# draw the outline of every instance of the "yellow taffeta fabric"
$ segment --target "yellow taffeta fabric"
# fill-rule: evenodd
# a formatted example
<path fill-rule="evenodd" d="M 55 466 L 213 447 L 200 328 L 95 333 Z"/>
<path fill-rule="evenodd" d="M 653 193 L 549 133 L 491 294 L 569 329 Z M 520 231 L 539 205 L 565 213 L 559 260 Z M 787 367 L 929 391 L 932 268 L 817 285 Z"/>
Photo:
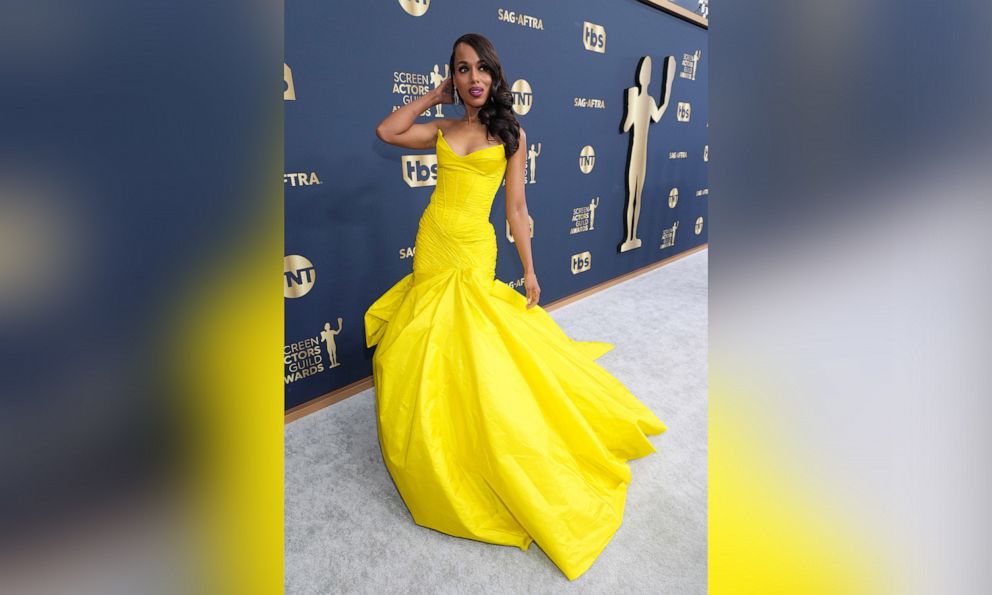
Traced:
<path fill-rule="evenodd" d="M 439 130 L 437 138 L 438 183 L 419 222 L 412 272 L 398 281 L 369 307 L 364 318 L 367 346 L 377 345 L 373 360 L 378 435 L 385 464 L 416 524 L 455 536 L 526 549 L 534 540 L 569 579 L 575 580 L 591 566 L 621 525 L 630 473 L 627 461 L 656 451 L 646 436 L 665 432 L 666 426 L 595 360 L 615 346 L 609 343 L 571 340 L 540 305 L 527 310 L 525 297 L 495 277 L 496 235 L 488 216 L 507 165 L 503 146 L 492 146 L 461 157 L 452 150 Z"/>

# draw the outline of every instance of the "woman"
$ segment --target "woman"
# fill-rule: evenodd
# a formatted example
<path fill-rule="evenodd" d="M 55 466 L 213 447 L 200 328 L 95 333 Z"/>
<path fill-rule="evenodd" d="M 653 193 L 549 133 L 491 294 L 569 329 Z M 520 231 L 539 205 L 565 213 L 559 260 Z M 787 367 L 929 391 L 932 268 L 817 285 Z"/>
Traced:
<path fill-rule="evenodd" d="M 666 431 L 664 424 L 594 360 L 614 347 L 609 343 L 571 340 L 538 303 L 541 294 L 532 258 L 524 185 L 526 135 L 513 114 L 511 94 L 493 45 L 480 34 L 465 34 L 456 41 L 449 61 L 450 77 L 434 91 L 389 114 L 377 127 L 377 137 L 390 144 L 413 149 L 437 149 L 437 185 L 419 222 L 412 270 L 372 304 L 365 315 L 367 346 L 378 345 L 373 357 L 379 439 L 385 463 L 416 523 L 452 535 L 526 549 L 534 540 L 571 580 L 587 570 L 621 524 L 630 471 L 626 461 L 656 451 L 645 436 Z M 507 219 L 523 266 L 526 298 L 495 277 L 496 235 L 488 214 L 505 174 Z M 415 118 L 439 103 L 464 103 L 464 117 L 415 124 Z"/>

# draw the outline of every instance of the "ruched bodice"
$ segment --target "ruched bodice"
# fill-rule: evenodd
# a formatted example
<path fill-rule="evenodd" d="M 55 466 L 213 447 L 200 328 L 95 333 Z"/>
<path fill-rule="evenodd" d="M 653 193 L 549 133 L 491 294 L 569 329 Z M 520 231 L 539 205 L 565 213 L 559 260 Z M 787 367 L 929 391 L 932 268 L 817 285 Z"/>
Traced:
<path fill-rule="evenodd" d="M 445 214 L 453 212 L 457 216 L 464 215 L 466 222 L 481 221 L 487 222 L 495 194 L 499 188 L 506 169 L 505 149 L 503 145 L 496 145 L 475 151 L 465 156 L 460 156 L 451 149 L 439 129 L 436 144 L 438 164 L 438 173 L 437 184 L 431 199 L 431 206 Z"/>
<path fill-rule="evenodd" d="M 507 162 L 503 145 L 494 145 L 462 156 L 453 151 L 445 139 L 442 132 L 438 130 L 436 145 L 438 168 L 436 187 L 419 223 L 413 266 L 414 283 L 448 269 L 471 269 L 492 279 L 495 275 L 495 265 L 497 253 L 494 229 L 489 219 L 493 201 L 505 173 Z"/>

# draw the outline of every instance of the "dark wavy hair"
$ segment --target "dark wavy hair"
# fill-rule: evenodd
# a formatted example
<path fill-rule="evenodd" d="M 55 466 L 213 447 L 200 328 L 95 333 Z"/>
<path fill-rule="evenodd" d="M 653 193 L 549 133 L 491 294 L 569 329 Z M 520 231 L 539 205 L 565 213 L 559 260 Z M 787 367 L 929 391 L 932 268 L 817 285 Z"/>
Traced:
<path fill-rule="evenodd" d="M 449 61 L 449 72 L 454 76 L 455 48 L 461 43 L 467 44 L 475 50 L 479 57 L 489 68 L 493 80 L 488 101 L 479 109 L 478 116 L 480 122 L 486 126 L 488 134 L 499 139 L 503 142 L 507 159 L 513 155 L 519 148 L 520 126 L 513 111 L 513 97 L 504 75 L 503 69 L 493 44 L 485 36 L 475 33 L 467 33 L 458 38 L 454 43 Z M 458 101 L 464 104 L 460 97 L 456 97 Z"/>

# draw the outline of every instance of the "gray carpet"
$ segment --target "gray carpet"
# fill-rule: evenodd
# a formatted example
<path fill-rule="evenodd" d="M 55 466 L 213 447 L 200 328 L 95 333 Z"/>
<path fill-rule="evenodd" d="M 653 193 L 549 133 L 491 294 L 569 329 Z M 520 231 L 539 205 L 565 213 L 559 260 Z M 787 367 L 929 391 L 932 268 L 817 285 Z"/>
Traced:
<path fill-rule="evenodd" d="M 528 551 L 449 536 L 414 524 L 384 466 L 376 435 L 373 388 L 285 426 L 285 593 L 646 593 L 703 594 L 707 589 L 707 254 L 704 250 L 550 313 L 571 338 L 613 342 L 617 347 L 597 361 L 619 379 L 667 425 L 669 431 L 650 438 L 658 452 L 630 462 L 632 474 L 623 524 L 592 568 L 571 583 L 534 543 Z"/>

